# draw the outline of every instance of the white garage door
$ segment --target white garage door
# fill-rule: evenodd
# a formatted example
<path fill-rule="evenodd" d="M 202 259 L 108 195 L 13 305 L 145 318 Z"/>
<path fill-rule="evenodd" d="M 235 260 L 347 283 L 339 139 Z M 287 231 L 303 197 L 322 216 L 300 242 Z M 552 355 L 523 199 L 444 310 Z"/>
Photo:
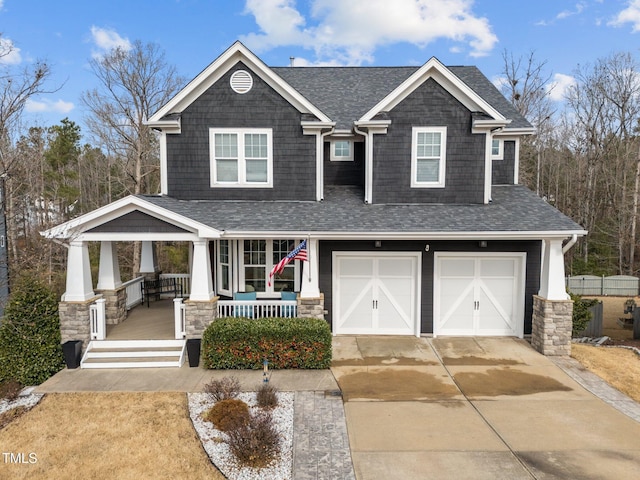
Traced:
<path fill-rule="evenodd" d="M 334 332 L 338 334 L 379 334 L 402 335 L 419 335 L 419 309 L 418 305 L 420 276 L 419 271 L 421 253 L 392 253 L 380 254 L 344 252 L 333 252 L 333 308 L 332 313 Z"/>
<path fill-rule="evenodd" d="M 435 253 L 434 306 L 434 335 L 462 335 L 523 336 L 524 308 L 524 268 L 525 254 L 489 254 L 481 256 L 470 253 Z"/>

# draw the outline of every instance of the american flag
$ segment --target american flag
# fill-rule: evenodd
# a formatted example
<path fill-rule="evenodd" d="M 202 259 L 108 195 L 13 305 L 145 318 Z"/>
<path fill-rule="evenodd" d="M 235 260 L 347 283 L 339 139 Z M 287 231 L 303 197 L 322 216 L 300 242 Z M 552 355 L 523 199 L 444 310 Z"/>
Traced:
<path fill-rule="evenodd" d="M 290 261 L 295 260 L 307 261 L 307 242 L 308 241 L 304 240 L 295 248 L 284 257 L 275 265 L 270 272 L 269 276 L 269 280 L 268 284 L 271 285 L 271 280 L 274 275 L 283 273 L 284 268 Z"/>

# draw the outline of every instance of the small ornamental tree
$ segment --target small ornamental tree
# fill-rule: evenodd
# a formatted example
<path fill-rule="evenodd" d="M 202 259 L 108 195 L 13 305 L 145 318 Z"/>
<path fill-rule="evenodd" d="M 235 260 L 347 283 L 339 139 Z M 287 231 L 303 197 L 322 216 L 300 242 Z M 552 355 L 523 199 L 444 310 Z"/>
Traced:
<path fill-rule="evenodd" d="M 58 313 L 58 302 L 55 294 L 39 280 L 31 276 L 24 276 L 13 287 L 0 328 L 0 382 L 11 379 L 17 381 L 23 385 L 38 385 L 64 367 Z"/>

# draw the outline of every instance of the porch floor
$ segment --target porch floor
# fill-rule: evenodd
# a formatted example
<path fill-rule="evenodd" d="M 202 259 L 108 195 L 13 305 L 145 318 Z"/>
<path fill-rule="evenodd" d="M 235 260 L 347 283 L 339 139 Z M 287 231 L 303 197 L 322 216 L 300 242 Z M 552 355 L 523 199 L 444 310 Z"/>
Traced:
<path fill-rule="evenodd" d="M 149 309 L 146 304 L 140 304 L 129 311 L 126 320 L 118 325 L 106 325 L 106 340 L 166 340 L 175 338 L 174 310 L 173 299 L 162 299 L 150 302 Z"/>

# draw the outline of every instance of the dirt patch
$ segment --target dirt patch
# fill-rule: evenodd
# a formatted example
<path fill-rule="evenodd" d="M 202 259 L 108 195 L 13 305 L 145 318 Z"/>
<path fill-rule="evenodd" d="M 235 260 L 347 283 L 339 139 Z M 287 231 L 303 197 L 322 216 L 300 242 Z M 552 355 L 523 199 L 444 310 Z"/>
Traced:
<path fill-rule="evenodd" d="M 47 394 L 38 405 L 0 430 L 0 451 L 21 454 L 27 459 L 36 459 L 31 463 L 4 463 L 0 469 L 0 479 L 63 478 L 67 479 L 102 478 L 116 478 L 124 480 L 136 480 L 144 478 L 169 478 L 224 479 L 207 457 L 189 419 L 186 395 L 178 393 L 68 393 L 70 394 Z"/>
<path fill-rule="evenodd" d="M 332 360 L 332 367 L 353 366 L 430 366 L 439 365 L 439 362 L 416 358 L 399 357 L 389 356 L 368 356 L 361 359 L 348 359 Z"/>
<path fill-rule="evenodd" d="M 598 376 L 615 388 L 632 398 L 636 401 L 640 402 L 640 356 L 632 350 L 623 348 L 598 347 L 582 344 L 572 344 L 572 349 L 571 356 L 577 360 L 590 371 Z"/>
<path fill-rule="evenodd" d="M 515 369 L 489 369 L 485 373 L 473 372 L 461 372 L 453 376 L 455 380 L 464 394 L 469 397 L 477 397 L 482 396 L 495 397 L 504 395 L 519 396 L 558 391 L 571 391 L 572 389 L 552 378 L 528 373 Z"/>
<path fill-rule="evenodd" d="M 458 366 L 462 365 L 467 366 L 509 366 L 523 363 L 512 359 L 496 358 L 485 358 L 469 355 L 468 356 L 458 357 L 442 357 L 442 364 L 449 366 Z"/>
<path fill-rule="evenodd" d="M 440 400 L 449 399 L 460 394 L 459 390 L 452 384 L 433 374 L 411 370 L 388 369 L 375 372 L 361 372 L 345 375 L 339 378 L 338 382 L 341 389 L 344 401 L 363 399 L 386 401 Z"/>

